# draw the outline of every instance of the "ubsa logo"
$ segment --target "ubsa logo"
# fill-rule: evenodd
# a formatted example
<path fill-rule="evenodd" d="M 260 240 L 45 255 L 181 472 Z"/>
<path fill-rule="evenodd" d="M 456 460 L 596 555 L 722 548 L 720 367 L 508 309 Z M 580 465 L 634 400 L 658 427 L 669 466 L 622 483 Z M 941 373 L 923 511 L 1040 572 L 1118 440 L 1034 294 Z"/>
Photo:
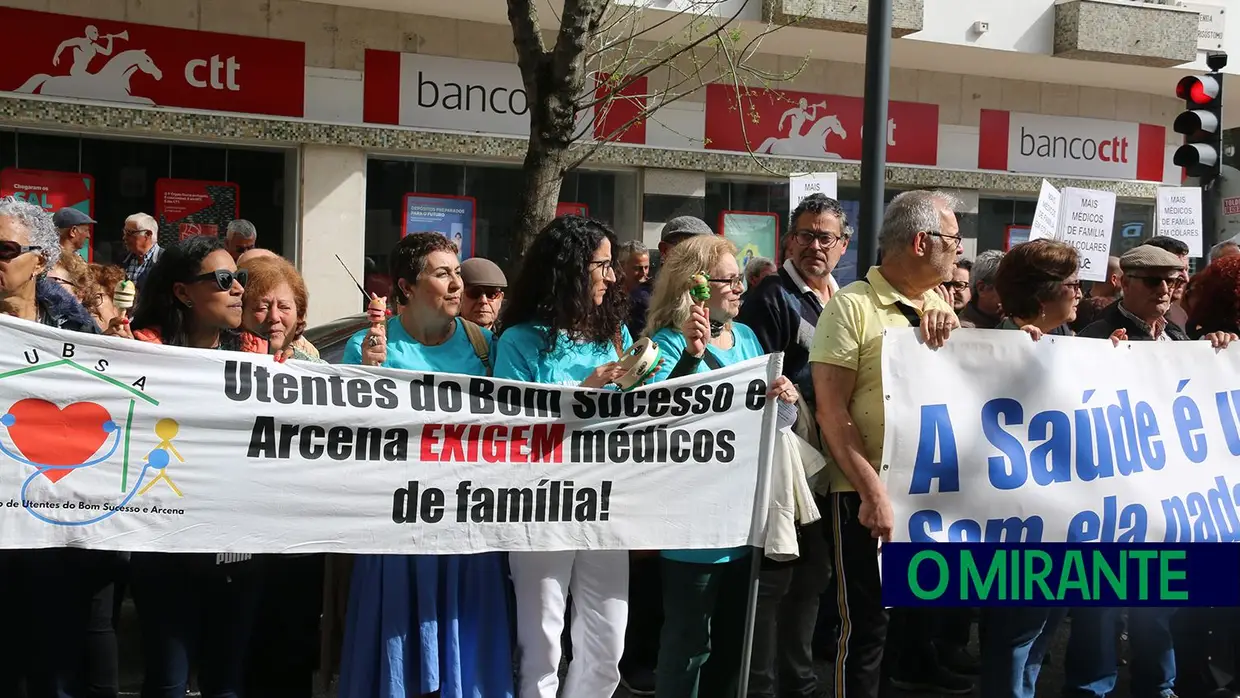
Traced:
<path fill-rule="evenodd" d="M 1121 229 L 1121 236 L 1124 238 L 1141 238 L 1144 227 L 1144 222 L 1132 222 L 1124 225 Z"/>

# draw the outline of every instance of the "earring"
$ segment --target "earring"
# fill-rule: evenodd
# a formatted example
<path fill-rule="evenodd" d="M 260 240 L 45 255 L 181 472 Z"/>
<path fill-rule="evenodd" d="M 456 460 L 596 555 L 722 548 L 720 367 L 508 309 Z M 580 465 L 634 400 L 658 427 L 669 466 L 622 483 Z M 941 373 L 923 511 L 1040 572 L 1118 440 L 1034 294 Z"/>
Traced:
<path fill-rule="evenodd" d="M 185 301 L 184 303 L 187 308 L 192 308 L 193 306 L 193 302 L 191 301 Z"/>

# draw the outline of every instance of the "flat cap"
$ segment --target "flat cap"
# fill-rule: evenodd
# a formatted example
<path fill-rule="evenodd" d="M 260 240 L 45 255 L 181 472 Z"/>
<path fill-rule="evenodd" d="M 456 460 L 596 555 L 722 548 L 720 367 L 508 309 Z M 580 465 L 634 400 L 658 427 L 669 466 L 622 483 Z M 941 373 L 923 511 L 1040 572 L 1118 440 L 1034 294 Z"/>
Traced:
<path fill-rule="evenodd" d="M 1131 249 L 1122 255 L 1120 259 L 1121 270 L 1125 272 L 1148 269 L 1180 269 L 1185 265 L 1178 256 L 1164 249 L 1150 245 L 1141 245 Z"/>
<path fill-rule="evenodd" d="M 53 224 L 58 229 L 66 229 L 78 225 L 92 225 L 97 223 L 89 215 L 75 208 L 62 208 L 53 215 Z"/>
<path fill-rule="evenodd" d="M 463 262 L 461 266 L 462 281 L 469 286 L 476 286 L 506 288 L 507 284 L 506 277 L 500 268 L 491 260 L 480 257 L 471 257 Z"/>
<path fill-rule="evenodd" d="M 666 222 L 661 231 L 661 240 L 669 243 L 671 238 L 686 236 L 705 235 L 715 234 L 713 230 L 700 218 L 685 215 L 673 218 Z"/>

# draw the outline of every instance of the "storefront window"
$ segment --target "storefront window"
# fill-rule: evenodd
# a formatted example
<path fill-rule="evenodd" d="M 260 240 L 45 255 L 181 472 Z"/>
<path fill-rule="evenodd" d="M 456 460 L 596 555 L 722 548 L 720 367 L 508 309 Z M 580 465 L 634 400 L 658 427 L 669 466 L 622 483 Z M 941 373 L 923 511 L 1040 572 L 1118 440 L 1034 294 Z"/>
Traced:
<path fill-rule="evenodd" d="M 979 201 L 979 251 L 994 249 L 1005 250 L 1010 236 L 1013 244 L 1027 239 L 1027 228 L 1032 222 L 1037 201 L 1030 199 L 984 198 Z M 1111 245 L 1111 255 L 1118 256 L 1153 236 L 1154 207 L 1151 203 L 1118 201 L 1116 205 Z"/>
<path fill-rule="evenodd" d="M 93 216 L 98 222 L 91 240 L 93 261 L 112 262 L 124 257 L 121 235 L 125 218 L 140 211 L 159 217 L 167 205 L 157 201 L 158 180 L 169 178 L 177 180 L 181 198 L 200 196 L 187 206 L 195 208 L 186 225 L 166 225 L 161 228 L 161 244 L 173 243 L 181 233 L 216 229 L 221 235 L 228 221 L 237 216 L 252 221 L 259 231 L 259 245 L 282 254 L 285 246 L 285 151 L 179 144 L 166 142 L 78 137 L 70 135 L 0 131 L 0 171 L 11 168 L 58 173 L 79 173 L 93 177 Z M 223 182 L 232 184 L 226 199 L 213 199 L 215 189 L 197 184 Z M 164 220 L 185 214 L 186 204 L 179 213 L 169 213 Z"/>
<path fill-rule="evenodd" d="M 365 238 L 368 272 L 384 273 L 389 252 L 400 239 L 407 214 L 411 216 L 410 229 L 436 229 L 437 225 L 406 209 L 406 195 L 419 194 L 413 205 L 440 200 L 461 213 L 443 218 L 441 231 L 451 235 L 455 223 L 465 236 L 473 225 L 473 238 L 463 242 L 464 256 L 485 256 L 509 271 L 516 265 L 510 257 L 511 232 L 521 190 L 522 173 L 519 167 L 511 165 L 469 165 L 433 160 L 388 160 L 372 158 L 367 165 L 367 212 Z M 634 173 L 575 171 L 565 176 L 560 193 L 560 203 L 584 206 L 587 214 L 612 226 L 623 240 L 640 235 L 637 219 L 637 179 Z M 466 221 L 471 211 L 472 221 Z"/>

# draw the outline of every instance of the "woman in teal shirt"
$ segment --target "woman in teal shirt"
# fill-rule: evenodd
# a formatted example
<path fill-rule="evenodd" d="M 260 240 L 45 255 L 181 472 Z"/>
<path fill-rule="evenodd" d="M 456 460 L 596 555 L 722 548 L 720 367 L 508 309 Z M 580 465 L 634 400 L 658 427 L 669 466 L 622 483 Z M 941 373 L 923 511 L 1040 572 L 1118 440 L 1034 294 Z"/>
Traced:
<path fill-rule="evenodd" d="M 498 378 L 558 385 L 605 388 L 622 374 L 617 360 L 631 342 L 626 328 L 627 300 L 616 282 L 615 235 L 601 222 L 575 216 L 558 217 L 540 232 L 527 253 L 500 320 L 504 329 L 497 343 L 494 375 Z M 610 698 L 620 682 L 618 664 L 623 651 L 628 607 L 628 552 L 607 550 L 512 553 L 509 559 L 516 600 L 520 698 L 556 698 L 562 634 L 568 594 L 573 598 L 572 629 L 573 653 L 562 694 L 574 698 Z"/>
<path fill-rule="evenodd" d="M 692 698 L 736 695 L 743 650 L 743 639 L 751 563 L 749 547 L 724 549 L 664 551 L 662 568 L 664 615 L 657 670 L 656 698 Z M 733 321 L 739 311 L 743 282 L 733 244 L 721 236 L 696 236 L 679 244 L 664 263 L 655 286 L 647 316 L 646 334 L 659 344 L 663 363 L 656 375 L 656 381 L 698 373 L 762 356 L 764 352 L 751 328 Z M 710 298 L 702 304 L 693 302 L 689 292 L 699 272 L 709 277 Z M 772 386 L 771 395 L 795 404 L 797 394 L 790 382 L 783 376 Z"/>

